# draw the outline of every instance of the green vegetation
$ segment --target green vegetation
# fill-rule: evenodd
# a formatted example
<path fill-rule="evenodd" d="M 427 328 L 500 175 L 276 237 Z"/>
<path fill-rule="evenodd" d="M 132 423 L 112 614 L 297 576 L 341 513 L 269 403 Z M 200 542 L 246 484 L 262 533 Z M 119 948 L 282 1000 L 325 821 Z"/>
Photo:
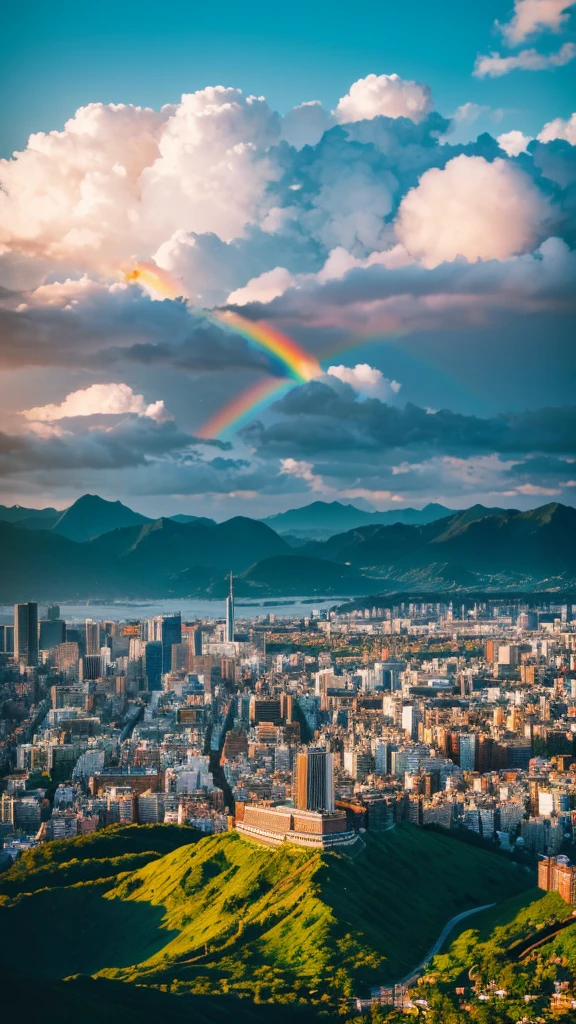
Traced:
<path fill-rule="evenodd" d="M 430 948 L 447 920 L 459 911 L 521 893 L 533 880 L 526 870 L 482 850 L 463 846 L 446 837 L 405 825 L 383 835 L 364 834 L 366 848 L 353 859 L 342 854 L 309 851 L 287 844 L 276 851 L 249 843 L 234 833 L 205 838 L 194 844 L 181 845 L 158 859 L 162 828 L 156 830 L 157 844 L 150 842 L 155 829 L 117 829 L 91 837 L 83 861 L 78 856 L 78 840 L 54 844 L 54 857 L 47 846 L 7 874 L 20 870 L 20 896 L 7 891 L 0 914 L 0 926 L 13 938 L 3 957 L 7 967 L 18 969 L 30 933 L 43 953 L 34 969 L 48 980 L 83 974 L 148 986 L 167 992 L 215 998 L 233 994 L 260 1003 L 288 1003 L 333 1011 L 352 995 L 368 996 L 370 987 L 407 973 Z M 67 884 L 77 865 L 110 862 L 149 854 L 150 861 L 137 869 Z M 40 874 L 50 868 L 54 875 L 47 888 L 37 889 Z"/>
<path fill-rule="evenodd" d="M 571 1000 L 576 998 L 576 923 L 553 937 L 545 944 L 518 958 L 517 949 L 524 940 L 537 939 L 539 932 L 547 926 L 566 919 L 573 909 L 555 891 L 544 894 L 539 890 L 532 890 L 478 915 L 472 928 L 462 921 L 460 933 L 446 952 L 436 957 L 412 994 L 413 999 L 427 999 L 429 1008 L 425 1018 L 430 1024 L 468 1024 L 472 1021 L 508 1024 L 526 1019 L 530 1021 L 575 1020 Z M 565 1004 L 552 1005 L 552 997 L 558 985 Z M 399 1014 L 392 1014 L 386 1021 L 399 1021 L 406 1018 Z"/>
<path fill-rule="evenodd" d="M 202 834 L 193 828 L 173 825 L 122 826 L 115 825 L 89 835 L 43 844 L 23 854 L 8 871 L 0 875 L 0 896 L 13 896 L 26 892 L 34 892 L 42 888 L 67 886 L 80 882 L 113 877 L 122 872 L 131 871 L 180 847 L 197 841 Z"/>

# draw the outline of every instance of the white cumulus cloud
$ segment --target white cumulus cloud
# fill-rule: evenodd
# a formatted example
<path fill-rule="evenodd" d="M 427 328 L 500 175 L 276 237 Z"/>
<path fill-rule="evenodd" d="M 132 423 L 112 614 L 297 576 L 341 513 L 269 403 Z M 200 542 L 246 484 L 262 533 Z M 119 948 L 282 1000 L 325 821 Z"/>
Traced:
<path fill-rule="evenodd" d="M 576 0 L 515 0 L 513 15 L 509 22 L 502 24 L 496 23 L 507 43 L 511 46 L 517 45 L 532 35 L 543 30 L 558 32 L 568 19 L 568 10 L 575 5 Z"/>
<path fill-rule="evenodd" d="M 397 393 L 401 386 L 397 381 L 386 378 L 379 369 L 372 367 L 368 364 L 358 364 L 354 367 L 348 367 L 344 365 L 332 366 L 328 368 L 327 374 L 336 378 L 344 383 L 351 385 L 355 391 L 364 396 L 386 399 Z"/>
<path fill-rule="evenodd" d="M 342 123 L 364 120 L 369 120 L 381 115 L 393 118 L 406 117 L 418 123 L 434 108 L 430 89 L 428 85 L 409 80 L 404 80 L 396 74 L 378 76 L 370 73 L 366 78 L 360 79 L 351 86 L 348 94 L 340 99 L 334 112 L 336 120 Z"/>
<path fill-rule="evenodd" d="M 123 383 L 111 383 L 109 384 L 97 384 L 68 394 L 60 405 L 52 404 L 23 410 L 22 414 L 27 420 L 39 422 L 50 422 L 75 417 L 97 415 L 114 415 L 131 413 L 158 421 L 167 419 L 164 404 L 161 400 L 148 404 L 142 394 L 135 394 L 131 387 Z"/>
<path fill-rule="evenodd" d="M 231 304 L 242 305 L 252 302 L 269 302 L 281 295 L 295 283 L 295 278 L 285 267 L 277 267 L 250 280 L 247 285 L 232 292 L 228 297 L 227 302 Z"/>
<path fill-rule="evenodd" d="M 444 169 L 432 168 L 423 174 L 417 187 L 410 190 L 400 204 L 396 225 L 396 235 L 407 250 L 429 268 L 463 255 L 468 261 L 499 259 L 529 251 L 535 244 L 548 211 L 546 202 L 530 178 L 515 166 L 502 159 L 497 159 L 490 163 L 482 157 L 460 155 L 447 163 Z"/>
<path fill-rule="evenodd" d="M 489 55 L 479 55 L 476 60 L 473 73 L 477 77 L 500 77 L 514 70 L 541 71 L 563 66 L 571 62 L 576 55 L 576 45 L 570 41 L 561 46 L 557 52 L 546 55 L 539 52 L 533 48 L 523 50 L 514 56 L 503 57 L 498 52 L 494 52 Z"/>
<path fill-rule="evenodd" d="M 108 273 L 133 256 L 147 258 L 176 231 L 215 232 L 225 241 L 239 235 L 247 223 L 257 219 L 265 186 L 277 173 L 267 153 L 280 134 L 280 119 L 261 98 L 243 96 L 240 90 L 217 86 L 184 96 L 179 104 L 162 108 L 159 112 L 135 106 L 94 103 L 78 110 L 62 131 L 32 135 L 25 150 L 0 163 L 0 243 L 26 255 L 74 262 L 84 269 L 95 267 Z"/>
<path fill-rule="evenodd" d="M 532 138 L 531 136 L 524 135 L 520 130 L 512 130 L 498 136 L 497 140 L 500 147 L 509 157 L 515 157 L 522 153 L 527 151 L 527 147 Z"/>
<path fill-rule="evenodd" d="M 282 138 L 299 150 L 305 145 L 315 145 L 320 139 L 326 130 L 334 125 L 334 116 L 324 109 L 319 100 L 303 102 L 291 110 L 282 118 Z"/>
<path fill-rule="evenodd" d="M 537 137 L 540 142 L 546 143 L 558 139 L 562 139 L 570 143 L 571 145 L 576 146 L 576 113 L 573 113 L 570 118 L 565 120 L 559 117 L 547 123 L 540 132 Z"/>

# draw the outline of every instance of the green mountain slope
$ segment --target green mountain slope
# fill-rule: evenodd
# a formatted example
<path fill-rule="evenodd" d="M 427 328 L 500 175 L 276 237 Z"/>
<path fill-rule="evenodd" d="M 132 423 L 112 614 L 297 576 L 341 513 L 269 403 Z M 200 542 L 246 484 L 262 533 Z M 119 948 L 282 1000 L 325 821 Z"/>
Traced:
<path fill-rule="evenodd" d="M 150 522 L 149 518 L 128 508 L 119 501 L 111 502 L 101 498 L 97 495 L 85 494 L 64 511 L 52 528 L 53 532 L 68 539 L 81 543 L 101 534 L 123 527 Z"/>
<path fill-rule="evenodd" d="M 572 1006 L 566 1005 L 563 1011 L 552 1007 L 551 998 L 557 985 L 564 985 L 567 999 L 576 998 L 576 921 L 541 945 L 519 956 L 546 928 L 570 918 L 573 910 L 556 892 L 544 892 L 534 889 L 506 901 L 497 907 L 483 912 L 460 926 L 460 933 L 445 952 L 435 957 L 429 966 L 428 973 L 412 991 L 412 997 L 426 1000 L 428 1004 L 427 1019 L 431 1024 L 467 1024 L 471 1021 L 501 1024 L 518 1021 L 573 1021 L 576 1015 Z M 395 1023 L 404 1019 L 399 1012 L 390 1017 Z"/>
<path fill-rule="evenodd" d="M 6 967 L 19 968 L 22 946 L 32 933 L 43 953 L 36 970 L 52 980 L 80 973 L 203 996 L 233 993 L 260 1001 L 303 1002 L 329 1007 L 354 994 L 368 995 L 369 987 L 405 974 L 430 948 L 448 919 L 460 911 L 522 892 L 531 881 L 525 871 L 492 854 L 454 842 L 451 838 L 405 825 L 381 835 L 365 834 L 366 848 L 355 856 L 308 851 L 287 844 L 276 851 L 250 844 L 233 833 L 202 839 L 121 875 L 59 887 L 53 884 L 30 894 L 3 897 L 0 928 L 12 938 L 2 955 Z"/>

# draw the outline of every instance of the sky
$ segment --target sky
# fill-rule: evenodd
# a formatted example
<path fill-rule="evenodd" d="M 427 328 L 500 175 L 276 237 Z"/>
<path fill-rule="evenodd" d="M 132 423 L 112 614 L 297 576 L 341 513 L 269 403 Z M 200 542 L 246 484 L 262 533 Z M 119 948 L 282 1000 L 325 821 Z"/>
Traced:
<path fill-rule="evenodd" d="M 12 5 L 0 46 L 1 87 L 9 97 L 0 146 L 0 503 L 64 507 L 85 491 L 120 500 L 148 514 L 266 515 L 320 499 L 358 502 L 379 509 L 441 503 L 457 509 L 474 503 L 524 509 L 557 500 L 576 505 L 574 306 L 576 267 L 576 4 L 559 0 L 486 0 L 484 4 L 366 3 L 359 16 L 325 3 L 292 3 L 290 13 L 259 3 L 204 8 L 188 3 L 82 8 L 65 2 L 49 9 L 33 0 L 25 9 Z"/>

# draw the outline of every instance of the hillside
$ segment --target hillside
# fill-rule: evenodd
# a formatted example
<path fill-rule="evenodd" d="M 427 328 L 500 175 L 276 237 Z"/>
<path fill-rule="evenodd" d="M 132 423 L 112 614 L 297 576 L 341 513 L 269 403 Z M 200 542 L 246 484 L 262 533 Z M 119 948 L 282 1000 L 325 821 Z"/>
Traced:
<path fill-rule="evenodd" d="M 352 504 L 344 504 L 337 501 L 329 502 L 317 501 L 303 507 L 267 517 L 263 521 L 281 535 L 289 534 L 297 538 L 308 538 L 312 540 L 324 540 L 336 534 L 362 526 L 379 525 L 391 525 L 395 523 L 414 524 L 424 524 L 454 514 L 453 510 L 438 504 L 431 503 L 421 510 L 411 508 L 392 510 L 381 512 L 368 512 L 358 508 Z"/>
<path fill-rule="evenodd" d="M 471 1021 L 489 1021 L 496 1024 L 525 1020 L 527 1001 L 530 1007 L 530 1021 L 572 1021 L 575 1013 L 569 999 L 576 999 L 576 921 L 543 944 L 522 955 L 526 946 L 536 940 L 543 929 L 570 918 L 573 909 L 555 892 L 544 892 L 534 889 L 506 901 L 499 906 L 478 914 L 471 923 L 463 922 L 456 939 L 451 942 L 447 950 L 435 957 L 429 966 L 427 974 L 412 991 L 412 998 L 427 999 L 429 1007 L 427 1018 L 431 1024 L 467 1024 Z M 564 986 L 567 1003 L 563 1009 L 551 1005 L 556 986 Z M 400 1015 L 390 1018 L 395 1022 L 403 1019 Z M 466 1009 L 461 1008 L 463 994 Z"/>
<path fill-rule="evenodd" d="M 111 502 L 101 498 L 96 495 L 85 494 L 64 511 L 52 527 L 53 532 L 68 539 L 81 543 L 101 534 L 123 527 L 150 522 L 149 518 L 128 508 L 119 501 Z"/>
<path fill-rule="evenodd" d="M 552 590 L 572 587 L 576 578 L 576 509 L 554 503 L 526 512 L 475 507 L 428 523 L 361 526 L 333 536 L 326 541 L 310 541 L 295 547 L 263 522 L 239 516 L 218 524 L 201 518 L 183 522 L 168 518 L 122 525 L 80 543 L 49 529 L 21 529 L 19 524 L 0 520 L 0 546 L 3 570 L 0 579 L 0 603 L 25 600 L 130 599 L 205 597 L 222 598 L 228 590 L 227 575 L 231 570 L 237 578 L 237 596 L 261 598 L 296 595 L 342 596 L 400 590 L 446 592 L 450 590 Z M 103 502 L 108 515 L 117 516 L 119 503 Z M 80 528 L 88 533 L 98 528 L 86 520 Z M 119 515 L 138 516 L 121 505 Z M 84 498 L 63 515 L 71 514 Z"/>
<path fill-rule="evenodd" d="M 402 524 L 386 527 L 362 527 L 334 537 L 321 544 L 311 544 L 299 549 L 299 553 L 340 562 L 372 575 L 380 574 L 383 578 L 400 579 L 408 572 L 427 570 L 428 574 L 447 565 L 453 573 L 458 570 L 479 573 L 478 586 L 483 575 L 507 573 L 538 577 L 576 573 L 576 509 L 555 503 L 525 512 L 510 510 L 499 512 L 479 506 L 423 526 L 406 526 Z"/>
<path fill-rule="evenodd" d="M 367 993 L 370 986 L 404 974 L 426 953 L 448 919 L 462 909 L 492 902 L 523 891 L 531 881 L 523 870 L 490 853 L 405 824 L 383 835 L 365 834 L 366 849 L 354 856 L 309 851 L 288 845 L 276 850 L 250 844 L 233 833 L 202 839 L 119 876 L 59 886 L 57 872 L 48 886 L 26 895 L 34 880 L 21 877 L 21 894 L 2 897 L 0 927 L 12 937 L 2 956 L 5 968 L 21 969 L 21 947 L 32 932 L 44 954 L 35 966 L 39 974 L 52 980 L 80 973 L 208 997 L 230 992 L 258 1001 L 304 1002 L 334 1008 L 343 996 Z"/>

